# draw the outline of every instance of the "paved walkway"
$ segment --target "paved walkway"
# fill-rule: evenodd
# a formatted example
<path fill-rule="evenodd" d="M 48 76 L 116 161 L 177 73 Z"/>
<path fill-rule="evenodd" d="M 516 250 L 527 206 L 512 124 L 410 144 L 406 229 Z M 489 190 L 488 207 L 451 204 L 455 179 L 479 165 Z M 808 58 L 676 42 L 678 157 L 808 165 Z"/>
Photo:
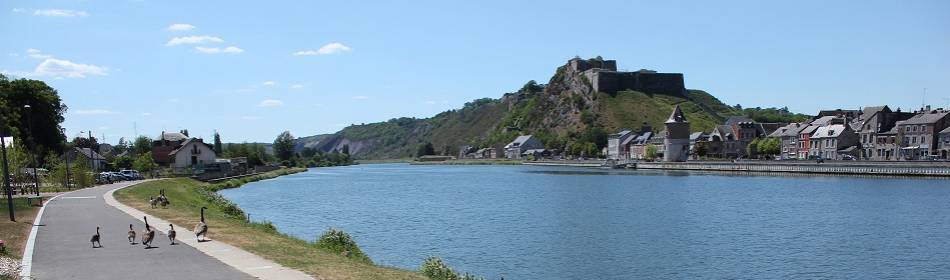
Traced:
<path fill-rule="evenodd" d="M 286 269 L 254 255 L 222 243 L 212 241 L 198 244 L 194 239 L 194 234 L 179 225 L 175 225 L 182 242 L 178 245 L 169 245 L 165 232 L 168 228 L 168 223 L 149 215 L 149 224 L 159 229 L 153 242 L 155 248 L 146 250 L 142 244 L 130 245 L 127 239 L 128 224 L 133 224 L 140 238 L 144 225 L 141 220 L 142 212 L 117 203 L 111 195 L 114 190 L 131 185 L 136 182 L 122 182 L 77 191 L 64 194 L 48 202 L 42 216 L 34 242 L 31 271 L 34 279 L 126 279 L 143 277 L 149 279 L 252 279 L 256 277 L 272 279 L 297 279 L 300 275 L 307 276 L 298 271 Z M 93 249 L 89 240 L 97 226 L 101 227 L 102 248 Z M 249 258 L 249 262 L 240 263 L 222 261 L 235 256 Z M 272 273 L 270 277 L 257 272 L 274 271 L 285 273 Z"/>

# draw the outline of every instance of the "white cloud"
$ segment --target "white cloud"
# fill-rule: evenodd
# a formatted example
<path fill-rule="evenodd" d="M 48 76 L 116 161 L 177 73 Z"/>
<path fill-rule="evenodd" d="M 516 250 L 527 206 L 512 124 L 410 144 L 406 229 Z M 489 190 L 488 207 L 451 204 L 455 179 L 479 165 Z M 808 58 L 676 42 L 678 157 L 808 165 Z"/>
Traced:
<path fill-rule="evenodd" d="M 67 17 L 85 17 L 89 15 L 87 12 L 83 11 L 72 10 L 62 9 L 39 9 L 34 11 L 33 15 L 42 16 Z"/>
<path fill-rule="evenodd" d="M 241 53 L 245 50 L 239 48 L 235 46 L 229 46 L 224 48 L 212 47 L 204 47 L 198 46 L 197 45 L 196 50 L 202 53 L 208 54 L 231 53 Z"/>
<path fill-rule="evenodd" d="M 166 46 L 173 46 L 185 44 L 195 44 L 216 43 L 220 43 L 225 41 L 219 37 L 211 36 L 201 35 L 199 36 L 193 36 L 175 37 L 169 40 L 166 44 Z"/>
<path fill-rule="evenodd" d="M 251 116 L 244 116 L 240 118 L 243 120 L 248 120 L 250 121 L 257 120 L 261 119 L 259 117 Z"/>
<path fill-rule="evenodd" d="M 14 8 L 13 7 L 12 12 L 17 13 L 23 13 L 27 12 L 27 10 L 22 8 Z"/>
<path fill-rule="evenodd" d="M 428 100 L 430 101 L 426 101 L 423 103 L 431 105 L 438 103 L 436 101 Z"/>
<path fill-rule="evenodd" d="M 8 56 L 14 57 L 18 57 L 20 55 L 17 53 L 8 53 Z"/>
<path fill-rule="evenodd" d="M 57 78 L 83 78 L 89 75 L 107 75 L 108 68 L 89 64 L 84 64 L 76 63 L 66 60 L 51 58 L 47 58 L 35 68 L 33 75 L 41 76 L 45 76 Z"/>
<path fill-rule="evenodd" d="M 262 100 L 258 105 L 258 107 L 277 107 L 283 105 L 283 102 L 279 100 L 273 99 Z"/>
<path fill-rule="evenodd" d="M 300 89 L 304 88 L 304 85 L 300 84 L 295 84 L 290 87 L 293 89 Z"/>
<path fill-rule="evenodd" d="M 266 81 L 262 83 L 265 86 L 273 86 L 277 83 L 273 81 Z"/>
<path fill-rule="evenodd" d="M 52 56 L 47 54 L 43 54 L 40 50 L 31 48 L 26 50 L 27 56 L 37 59 L 43 59 L 52 58 Z"/>
<path fill-rule="evenodd" d="M 144 116 L 148 117 L 146 116 L 150 116 L 153 114 L 149 112 L 145 112 L 140 115 Z"/>
<path fill-rule="evenodd" d="M 84 110 L 76 110 L 75 113 L 79 115 L 101 115 L 116 114 L 116 112 L 104 109 L 88 109 Z"/>
<path fill-rule="evenodd" d="M 356 96 L 352 97 L 353 99 L 360 100 L 366 100 L 370 98 L 368 96 L 364 96 L 360 95 L 362 96 Z"/>
<path fill-rule="evenodd" d="M 341 43 L 333 42 L 335 43 L 330 43 L 323 46 L 317 50 L 305 50 L 294 52 L 293 55 L 298 56 L 328 55 L 351 51 L 351 48 Z"/>
<path fill-rule="evenodd" d="M 177 23 L 171 25 L 167 27 L 167 30 L 172 31 L 187 31 L 197 28 L 194 26 L 189 24 Z"/>

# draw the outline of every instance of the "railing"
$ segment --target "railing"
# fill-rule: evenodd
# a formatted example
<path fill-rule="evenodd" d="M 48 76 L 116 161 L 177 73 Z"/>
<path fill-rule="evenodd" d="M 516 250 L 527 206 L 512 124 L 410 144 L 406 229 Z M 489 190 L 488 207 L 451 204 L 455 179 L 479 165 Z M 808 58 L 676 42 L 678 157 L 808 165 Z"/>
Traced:
<path fill-rule="evenodd" d="M 639 169 L 697 170 L 708 171 L 768 172 L 809 173 L 841 174 L 878 175 L 921 176 L 950 176 L 950 164 L 942 163 L 910 163 L 906 162 L 902 163 L 891 162 L 887 163 L 804 163 L 739 162 L 641 162 L 635 166 Z"/>

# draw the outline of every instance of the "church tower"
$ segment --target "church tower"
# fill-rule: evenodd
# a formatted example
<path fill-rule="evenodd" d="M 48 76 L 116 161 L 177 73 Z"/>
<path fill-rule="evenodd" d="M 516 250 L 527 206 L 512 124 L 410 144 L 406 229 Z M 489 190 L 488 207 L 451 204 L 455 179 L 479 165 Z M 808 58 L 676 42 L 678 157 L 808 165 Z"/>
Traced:
<path fill-rule="evenodd" d="M 664 143 L 665 148 L 664 161 L 671 162 L 682 162 L 687 160 L 689 153 L 689 138 L 690 132 L 689 123 L 678 105 L 676 105 L 668 120 L 664 124 L 666 129 L 666 133 Z"/>

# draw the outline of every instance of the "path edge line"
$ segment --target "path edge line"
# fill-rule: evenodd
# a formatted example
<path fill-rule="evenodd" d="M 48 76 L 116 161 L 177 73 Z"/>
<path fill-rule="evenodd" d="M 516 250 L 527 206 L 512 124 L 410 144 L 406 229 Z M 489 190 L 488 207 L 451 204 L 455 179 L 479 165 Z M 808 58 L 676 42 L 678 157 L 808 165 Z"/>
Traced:
<path fill-rule="evenodd" d="M 19 277 L 23 280 L 30 280 L 32 271 L 32 260 L 34 251 L 36 235 L 37 235 L 39 226 L 46 207 L 49 203 L 63 195 L 78 191 L 84 189 L 78 189 L 59 194 L 45 201 L 37 213 L 36 217 L 33 222 L 29 236 L 21 258 Z"/>

